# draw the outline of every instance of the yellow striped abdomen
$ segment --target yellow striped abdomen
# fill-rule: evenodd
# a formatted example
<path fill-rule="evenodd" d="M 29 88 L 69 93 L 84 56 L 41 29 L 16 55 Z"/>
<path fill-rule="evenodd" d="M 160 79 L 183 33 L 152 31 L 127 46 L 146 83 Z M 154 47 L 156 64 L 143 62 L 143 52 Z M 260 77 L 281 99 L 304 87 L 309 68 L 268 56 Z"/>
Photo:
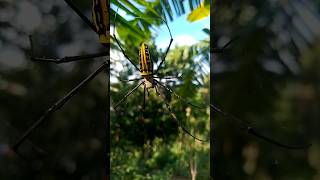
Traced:
<path fill-rule="evenodd" d="M 144 43 L 141 43 L 139 51 L 139 56 L 140 72 L 141 76 L 147 76 L 152 75 L 153 71 L 153 65 L 152 61 L 150 57 L 150 54 L 148 46 Z"/>
<path fill-rule="evenodd" d="M 110 27 L 109 20 L 109 12 L 108 8 L 109 4 L 109 0 L 92 0 L 93 3 L 92 8 L 92 16 L 93 22 L 97 30 L 97 32 L 99 35 L 99 40 L 102 45 L 105 45 L 109 43 L 110 41 L 110 35 L 109 28 Z"/>

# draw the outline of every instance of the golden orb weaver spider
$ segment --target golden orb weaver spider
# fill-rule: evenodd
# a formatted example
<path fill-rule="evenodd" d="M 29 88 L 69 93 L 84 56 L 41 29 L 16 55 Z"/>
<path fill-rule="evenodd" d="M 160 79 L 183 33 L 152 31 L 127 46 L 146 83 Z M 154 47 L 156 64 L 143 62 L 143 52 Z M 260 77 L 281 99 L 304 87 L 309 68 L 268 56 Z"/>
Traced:
<path fill-rule="evenodd" d="M 208 140 L 203 140 L 191 134 L 189 130 L 185 127 L 184 127 L 182 123 L 176 116 L 173 112 L 169 103 L 166 99 L 164 95 L 160 92 L 159 87 L 171 92 L 171 90 L 155 78 L 160 78 L 157 76 L 160 69 L 162 65 L 165 61 L 173 41 L 173 38 L 169 27 L 167 23 L 163 18 L 159 17 L 166 27 L 169 33 L 170 37 L 170 41 L 168 46 L 165 51 L 164 55 L 161 60 L 156 70 L 154 72 L 153 66 L 153 62 L 148 45 L 144 42 L 140 42 L 139 53 L 139 68 L 135 65 L 128 55 L 127 55 L 122 47 L 120 42 L 117 38 L 115 33 L 117 16 L 118 14 L 118 6 L 114 19 L 114 23 L 113 36 L 122 53 L 127 60 L 133 65 L 136 70 L 140 72 L 141 78 L 126 80 L 129 81 L 138 81 L 143 80 L 124 96 L 114 107 L 115 111 L 118 106 L 124 102 L 128 97 L 142 85 L 144 86 L 143 103 L 143 109 L 145 109 L 146 103 L 146 92 L 150 93 L 148 90 L 154 88 L 158 96 L 160 96 L 164 103 L 172 118 L 182 129 L 185 133 L 197 140 L 202 142 L 206 142 Z M 134 17 L 140 19 L 145 19 L 140 17 Z M 191 105 L 191 103 L 187 103 Z M 171 77 L 166 77 L 169 78 Z"/>

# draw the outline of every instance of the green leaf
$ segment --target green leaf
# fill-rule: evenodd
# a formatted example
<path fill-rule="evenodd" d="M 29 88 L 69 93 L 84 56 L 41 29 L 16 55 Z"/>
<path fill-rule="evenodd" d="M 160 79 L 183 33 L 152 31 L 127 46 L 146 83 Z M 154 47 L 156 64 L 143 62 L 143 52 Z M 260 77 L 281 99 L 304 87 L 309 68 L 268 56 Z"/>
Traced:
<path fill-rule="evenodd" d="M 123 3 L 129 7 L 129 8 L 133 10 L 134 13 L 140 16 L 144 14 L 139 10 L 139 9 L 134 6 L 136 5 L 134 5 L 128 1 L 123 1 Z"/>

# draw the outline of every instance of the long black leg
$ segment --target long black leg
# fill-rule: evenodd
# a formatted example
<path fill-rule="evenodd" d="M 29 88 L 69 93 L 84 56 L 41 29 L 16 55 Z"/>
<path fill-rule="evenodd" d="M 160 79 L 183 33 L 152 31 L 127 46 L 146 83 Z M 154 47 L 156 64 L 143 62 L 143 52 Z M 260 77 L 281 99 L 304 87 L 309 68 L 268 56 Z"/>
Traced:
<path fill-rule="evenodd" d="M 211 53 L 223 53 L 228 46 L 234 41 L 240 37 L 238 36 L 235 37 L 229 41 L 221 48 L 213 48 L 211 51 Z"/>
<path fill-rule="evenodd" d="M 50 62 L 58 64 L 63 63 L 75 61 L 88 59 L 100 57 L 107 56 L 109 56 L 109 52 L 101 52 L 92 54 L 77 56 L 72 56 L 60 58 L 45 58 L 35 57 L 34 52 L 34 46 L 33 42 L 32 37 L 33 36 L 29 35 L 29 39 L 31 47 L 31 60 L 35 61 L 44 62 Z"/>
<path fill-rule="evenodd" d="M 234 116 L 223 111 L 216 106 L 212 104 L 208 105 L 212 108 L 213 108 L 213 110 L 232 122 L 237 123 L 240 127 L 242 129 L 246 129 L 248 134 L 254 135 L 255 136 L 265 141 L 278 146 L 288 149 L 304 149 L 310 146 L 311 146 L 311 144 L 296 146 L 286 145 L 263 135 L 259 133 L 252 127 L 246 122 Z M 208 106 L 204 105 L 200 106 L 199 105 L 195 105 L 189 102 L 177 94 L 171 89 L 167 87 L 160 83 L 161 82 L 156 81 L 157 83 L 158 84 L 163 87 L 168 91 L 174 95 L 183 102 L 198 108 L 205 108 Z"/>
<path fill-rule="evenodd" d="M 97 32 L 97 30 L 94 24 L 83 14 L 80 10 L 72 1 L 73 0 L 64 0 L 76 13 L 93 31 Z"/>
<path fill-rule="evenodd" d="M 182 77 L 180 76 L 169 76 L 165 77 L 159 76 L 153 76 L 153 78 L 166 79 L 182 79 Z"/>
<path fill-rule="evenodd" d="M 136 78 L 134 79 L 129 79 L 127 80 L 119 79 L 120 81 L 125 82 L 137 81 L 142 79 L 144 78 Z"/>
<path fill-rule="evenodd" d="M 162 20 L 165 24 L 168 29 L 170 36 L 170 41 L 168 46 L 162 59 L 162 60 L 159 65 L 156 71 L 155 70 L 155 74 L 157 74 L 161 67 L 163 63 L 164 62 L 170 48 L 173 41 L 172 35 L 168 25 L 166 21 L 163 19 Z"/>
<path fill-rule="evenodd" d="M 184 100 L 186 99 L 182 97 L 176 93 L 170 88 L 166 86 L 159 82 L 160 81 L 155 80 L 157 83 L 158 84 L 165 89 L 178 98 L 178 99 L 187 104 L 200 109 L 204 109 L 207 108 L 207 105 L 201 105 L 203 106 L 197 105 L 196 105 L 186 100 Z"/>
<path fill-rule="evenodd" d="M 307 148 L 311 146 L 311 144 L 300 145 L 296 146 L 288 145 L 278 142 L 278 141 L 266 136 L 259 133 L 252 127 L 246 122 L 230 114 L 226 113 L 214 105 L 210 104 L 210 107 L 214 109 L 214 111 L 218 113 L 224 117 L 228 119 L 232 122 L 237 123 L 242 129 L 246 129 L 247 133 L 255 136 L 267 142 L 278 146 L 287 149 L 303 149 Z"/>
<path fill-rule="evenodd" d="M 114 106 L 115 111 L 119 105 L 125 101 L 127 97 L 131 95 L 134 91 L 140 87 L 144 82 L 142 82 L 139 84 L 128 93 Z"/>
<path fill-rule="evenodd" d="M 44 62 L 50 62 L 58 64 L 63 63 L 69 62 L 82 60 L 95 58 L 99 57 L 108 56 L 109 54 L 109 52 L 101 52 L 99 53 L 92 54 L 77 56 L 68 56 L 61 58 L 45 58 L 35 57 L 31 57 L 31 60 L 35 61 Z"/>
<path fill-rule="evenodd" d="M 27 141 L 31 146 L 32 152 L 34 149 L 37 154 L 37 156 L 39 155 L 43 157 L 48 155 L 48 152 L 42 148 L 38 146 L 33 144 L 32 142 L 28 141 Z M 35 160 L 29 156 L 29 157 L 26 156 L 22 153 L 18 151 L 13 149 L 17 155 L 23 159 L 23 160 L 27 161 L 31 162 L 29 161 Z"/>
<path fill-rule="evenodd" d="M 117 11 L 115 15 L 114 23 L 113 36 L 115 38 L 116 42 L 118 45 L 122 53 L 127 59 L 135 68 L 136 70 L 140 72 L 139 68 L 135 65 L 131 59 L 125 54 L 124 50 L 121 45 L 117 38 L 116 37 L 115 33 L 116 21 L 117 16 L 118 12 L 118 8 L 119 8 L 118 6 Z"/>
<path fill-rule="evenodd" d="M 144 95 L 143 106 L 143 112 L 145 112 L 146 102 L 146 86 L 144 83 L 144 92 L 143 97 Z"/>
<path fill-rule="evenodd" d="M 200 139 L 193 135 L 185 128 L 180 120 L 178 120 L 178 119 L 174 113 L 172 112 L 171 107 L 162 93 L 158 92 L 160 91 L 158 90 L 156 91 L 158 95 L 162 98 L 171 116 L 177 124 L 181 127 L 184 132 L 192 137 L 197 140 L 202 142 L 206 142 L 209 140 L 204 140 Z M 158 88 L 156 84 L 155 86 L 156 90 Z"/>
<path fill-rule="evenodd" d="M 16 143 L 13 147 L 13 150 L 17 152 L 19 147 L 30 135 L 34 129 L 35 129 L 47 119 L 56 111 L 58 110 L 66 103 L 75 95 L 79 92 L 79 90 L 85 86 L 86 85 L 95 77 L 102 71 L 106 68 L 109 63 L 110 62 L 104 62 L 99 68 L 87 77 L 82 81 L 74 88 L 67 94 L 62 98 L 55 103 L 33 124 L 22 136 Z"/>

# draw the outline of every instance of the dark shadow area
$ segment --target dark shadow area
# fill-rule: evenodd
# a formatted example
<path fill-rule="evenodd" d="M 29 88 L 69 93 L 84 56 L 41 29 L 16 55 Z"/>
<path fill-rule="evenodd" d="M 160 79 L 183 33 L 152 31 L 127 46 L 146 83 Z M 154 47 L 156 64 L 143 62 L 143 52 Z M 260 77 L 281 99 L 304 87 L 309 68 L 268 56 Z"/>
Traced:
<path fill-rule="evenodd" d="M 31 45 L 29 41 L 29 35 L 33 36 L 33 55 L 39 57 L 50 57 L 57 58 L 67 56 L 76 56 L 109 50 L 100 45 L 98 37 L 72 10 L 65 2 L 61 1 L 21 1 L 17 2 L 7 1 L 0 2 L 0 45 L 0 108 L 0 160 L 0 179 L 105 179 L 106 165 L 105 160 L 106 114 L 108 106 L 107 100 L 108 86 L 107 82 L 109 78 L 104 70 L 88 83 L 61 108 L 43 121 L 20 146 L 17 155 L 11 148 L 28 128 L 50 107 L 61 98 L 99 67 L 104 62 L 104 58 L 61 64 L 31 61 Z M 77 1 L 76 4 L 90 20 L 91 3 L 86 1 Z"/>
<path fill-rule="evenodd" d="M 320 27 L 319 4 L 313 1 L 214 1 L 211 16 L 211 36 L 212 48 L 221 47 L 234 37 L 239 37 L 222 53 L 211 54 L 212 65 L 211 70 L 212 85 L 211 94 L 214 103 L 224 110 L 249 123 L 261 133 L 286 144 L 299 145 L 312 143 L 311 147 L 301 150 L 288 150 L 272 145 L 246 133 L 246 129 L 242 130 L 239 125 L 226 120 L 216 113 L 211 116 L 214 120 L 213 133 L 215 140 L 214 147 L 210 147 L 213 154 L 212 160 L 213 168 L 213 179 L 319 179 L 319 141 L 320 136 L 318 131 L 319 123 L 319 99 L 320 95 L 319 86 L 319 64 L 317 58 L 319 54 L 319 33 L 316 29 Z"/>

